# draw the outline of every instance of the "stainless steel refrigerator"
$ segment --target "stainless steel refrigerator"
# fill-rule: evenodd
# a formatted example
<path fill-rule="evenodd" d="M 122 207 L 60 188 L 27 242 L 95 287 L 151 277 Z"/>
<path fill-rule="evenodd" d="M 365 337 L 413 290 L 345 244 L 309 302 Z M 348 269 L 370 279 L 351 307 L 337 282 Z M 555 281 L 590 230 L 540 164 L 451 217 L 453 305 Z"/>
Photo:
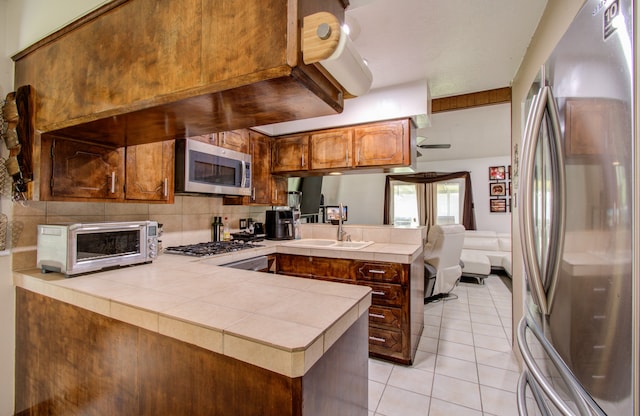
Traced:
<path fill-rule="evenodd" d="M 630 0 L 587 0 L 543 67 L 527 99 L 527 119 L 522 143 L 519 191 L 519 216 L 526 288 L 524 317 L 518 326 L 517 341 L 525 363 L 518 387 L 518 406 L 520 414 L 609 415 L 634 415 L 638 384 L 637 304 L 638 264 L 638 174 L 635 123 L 635 92 L 634 2 Z"/>

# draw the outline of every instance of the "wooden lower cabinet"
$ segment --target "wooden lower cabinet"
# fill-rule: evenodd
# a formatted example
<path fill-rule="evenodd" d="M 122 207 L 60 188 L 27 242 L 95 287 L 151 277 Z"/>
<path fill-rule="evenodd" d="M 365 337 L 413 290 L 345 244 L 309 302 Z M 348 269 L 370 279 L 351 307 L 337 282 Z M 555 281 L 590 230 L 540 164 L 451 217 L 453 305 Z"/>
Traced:
<path fill-rule="evenodd" d="M 302 377 L 291 378 L 217 353 L 22 289 L 16 288 L 16 359 L 15 414 L 20 416 L 35 415 L 163 415 L 243 416 L 262 415 L 284 416 L 367 415 L 368 391 L 368 361 L 366 351 L 367 318 L 363 314 Z"/>
<path fill-rule="evenodd" d="M 413 265 L 387 262 L 354 260 L 312 256 L 306 256 L 277 253 L 276 273 L 308 278 L 369 286 L 372 290 L 372 305 L 369 310 L 369 355 L 407 365 L 412 364 L 417 348 L 418 341 L 423 329 L 423 276 L 415 272 L 420 269 L 417 261 Z M 416 275 L 412 280 L 412 273 Z"/>

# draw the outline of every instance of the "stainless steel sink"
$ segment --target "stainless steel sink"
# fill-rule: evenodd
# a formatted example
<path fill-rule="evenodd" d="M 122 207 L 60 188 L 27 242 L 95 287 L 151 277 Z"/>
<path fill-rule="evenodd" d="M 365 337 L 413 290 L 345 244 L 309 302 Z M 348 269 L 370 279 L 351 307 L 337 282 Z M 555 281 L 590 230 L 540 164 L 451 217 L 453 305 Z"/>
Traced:
<path fill-rule="evenodd" d="M 297 247 L 314 248 L 343 249 L 357 250 L 368 246 L 374 243 L 373 241 L 340 241 L 325 239 L 301 239 L 285 243 L 284 245 Z"/>

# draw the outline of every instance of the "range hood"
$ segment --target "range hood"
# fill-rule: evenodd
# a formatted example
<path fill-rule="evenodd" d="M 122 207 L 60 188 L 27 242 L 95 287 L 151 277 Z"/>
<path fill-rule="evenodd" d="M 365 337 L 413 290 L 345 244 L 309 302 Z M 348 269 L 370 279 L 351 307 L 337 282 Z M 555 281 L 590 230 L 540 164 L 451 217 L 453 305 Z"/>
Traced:
<path fill-rule="evenodd" d="M 14 56 L 15 66 L 15 86 L 31 85 L 36 95 L 35 129 L 39 132 L 115 146 L 123 146 L 341 113 L 345 95 L 351 95 L 340 82 L 341 75 L 333 75 L 319 62 L 304 63 L 302 56 L 302 23 L 305 17 L 320 12 L 331 14 L 339 22 L 343 22 L 348 0 L 259 0 L 211 2 L 203 0 L 184 0 L 180 2 L 158 2 L 154 0 L 114 0 Z"/>

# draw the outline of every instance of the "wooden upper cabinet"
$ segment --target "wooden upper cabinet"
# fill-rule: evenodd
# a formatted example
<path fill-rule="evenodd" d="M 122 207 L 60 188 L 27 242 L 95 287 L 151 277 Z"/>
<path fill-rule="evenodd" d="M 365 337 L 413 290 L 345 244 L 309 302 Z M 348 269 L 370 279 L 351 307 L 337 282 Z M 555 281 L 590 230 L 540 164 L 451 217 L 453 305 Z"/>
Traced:
<path fill-rule="evenodd" d="M 226 131 L 217 133 L 217 145 L 221 147 L 243 153 L 249 153 L 250 130 L 246 129 L 240 129 L 238 130 Z"/>
<path fill-rule="evenodd" d="M 55 132 L 60 136 L 113 145 L 119 147 L 244 128 L 267 124 L 339 113 L 343 108 L 343 89 L 314 65 L 304 65 L 301 56 L 301 22 L 306 15 L 322 11 L 330 12 L 343 22 L 346 2 L 339 0 L 272 0 L 218 1 L 182 0 L 178 2 L 150 0 L 118 0 L 107 3 L 15 55 L 15 86 L 32 85 L 36 95 L 35 129 L 41 132 Z"/>
<path fill-rule="evenodd" d="M 350 128 L 340 128 L 338 129 L 333 129 L 310 134 L 310 143 L 311 159 L 310 163 L 311 169 L 315 170 L 345 168 L 350 168 L 353 164 L 353 130 Z"/>
<path fill-rule="evenodd" d="M 43 161 L 41 168 L 42 179 L 41 184 L 41 199 L 68 200 L 121 200 L 124 195 L 124 148 L 114 148 L 49 136 L 42 136 Z"/>
<path fill-rule="evenodd" d="M 271 142 L 269 137 L 252 133 L 250 143 L 252 160 L 251 167 L 252 170 L 251 177 L 252 182 L 251 187 L 251 203 L 256 204 L 271 204 L 272 198 L 270 162 L 271 152 Z"/>
<path fill-rule="evenodd" d="M 288 206 L 288 178 L 280 176 L 272 175 L 271 177 L 272 199 L 270 205 L 279 206 Z"/>
<path fill-rule="evenodd" d="M 288 203 L 288 178 L 277 175 L 272 175 L 271 171 L 272 149 L 273 138 L 254 131 L 250 131 L 249 150 L 252 157 L 251 168 L 251 194 L 249 197 L 245 196 L 225 196 L 222 202 L 226 205 L 247 205 L 276 206 L 286 206 Z"/>
<path fill-rule="evenodd" d="M 363 168 L 387 168 L 411 165 L 411 150 L 415 139 L 411 120 L 407 118 L 308 132 L 301 134 L 279 137 L 274 139 L 274 157 L 272 165 L 272 172 L 290 175 L 304 175 Z M 308 141 L 309 150 L 308 167 L 300 163 L 306 154 L 305 145 Z"/>
<path fill-rule="evenodd" d="M 173 202 L 174 188 L 174 140 L 126 147 L 126 181 L 125 196 L 129 200 Z"/>
<path fill-rule="evenodd" d="M 382 122 L 355 127 L 354 132 L 354 140 L 355 156 L 354 165 L 357 167 L 374 166 L 388 166 L 406 164 L 410 164 L 410 145 L 408 120 L 396 120 L 392 121 Z"/>
<path fill-rule="evenodd" d="M 121 202 L 128 201 L 172 203 L 174 198 L 174 140 L 170 141 L 133 146 L 126 148 L 114 148 L 47 135 L 42 135 L 42 154 L 40 190 L 40 199 L 45 200 L 70 201 L 102 201 Z"/>
<path fill-rule="evenodd" d="M 309 168 L 309 136 L 305 134 L 303 135 L 296 135 L 281 137 L 273 140 L 272 147 L 272 173 L 292 172 L 306 170 Z"/>
<path fill-rule="evenodd" d="M 218 143 L 218 133 L 213 133 L 209 134 L 195 136 L 191 136 L 187 138 L 193 140 L 212 145 L 217 145 Z"/>

